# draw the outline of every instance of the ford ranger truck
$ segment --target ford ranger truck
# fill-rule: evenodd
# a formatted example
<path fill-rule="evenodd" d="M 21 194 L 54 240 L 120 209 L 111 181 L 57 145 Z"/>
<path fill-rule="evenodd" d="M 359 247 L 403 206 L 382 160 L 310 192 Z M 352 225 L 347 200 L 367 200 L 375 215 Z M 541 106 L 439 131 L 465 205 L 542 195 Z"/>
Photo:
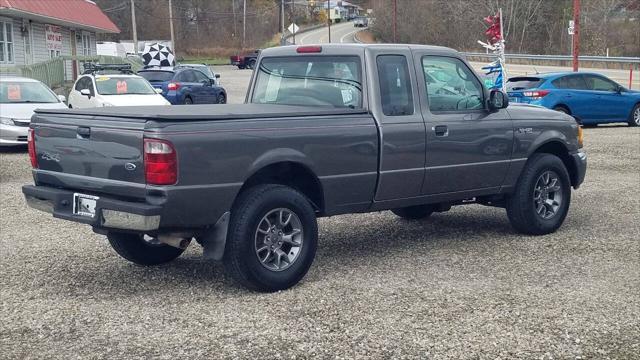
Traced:
<path fill-rule="evenodd" d="M 22 187 L 28 205 L 61 219 L 86 224 L 107 237 L 114 250 L 125 259 L 141 265 L 164 264 L 178 257 L 193 240 L 204 247 L 204 257 L 222 261 L 226 271 L 242 286 L 259 291 L 275 291 L 292 287 L 304 277 L 313 262 L 318 242 L 317 217 L 390 210 L 402 219 L 424 221 L 434 212 L 443 212 L 456 205 L 477 204 L 504 208 L 515 231 L 538 236 L 556 231 L 567 216 L 573 191 L 584 181 L 586 166 L 581 129 L 572 116 L 535 106 L 510 104 L 503 91 L 488 91 L 460 53 L 442 46 L 334 44 L 319 46 L 287 46 L 261 51 L 244 104 L 161 107 L 132 107 L 60 110 L 40 109 L 32 118 L 28 139 L 34 184 Z"/>

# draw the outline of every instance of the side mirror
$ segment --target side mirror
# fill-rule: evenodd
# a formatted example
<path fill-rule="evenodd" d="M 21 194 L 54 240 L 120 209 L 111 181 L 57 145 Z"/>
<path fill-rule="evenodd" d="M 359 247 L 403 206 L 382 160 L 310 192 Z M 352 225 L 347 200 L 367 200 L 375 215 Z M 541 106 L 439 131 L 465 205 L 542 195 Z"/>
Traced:
<path fill-rule="evenodd" d="M 220 78 L 220 74 L 216 73 L 215 76 L 216 79 L 219 79 Z"/>
<path fill-rule="evenodd" d="M 60 102 L 65 103 L 66 101 L 66 97 L 63 95 L 57 95 L 58 98 Z"/>
<path fill-rule="evenodd" d="M 508 96 L 504 92 L 500 90 L 495 89 L 491 90 L 488 103 L 489 110 L 493 111 L 506 108 L 509 103 Z"/>
<path fill-rule="evenodd" d="M 616 93 L 620 94 L 626 90 L 623 86 L 619 85 L 618 85 L 615 90 Z"/>
<path fill-rule="evenodd" d="M 91 93 L 89 89 L 82 89 L 80 92 L 80 94 L 89 97 L 87 98 L 91 98 Z"/>
<path fill-rule="evenodd" d="M 162 94 L 163 90 L 158 88 L 154 88 L 154 91 L 158 94 Z"/>

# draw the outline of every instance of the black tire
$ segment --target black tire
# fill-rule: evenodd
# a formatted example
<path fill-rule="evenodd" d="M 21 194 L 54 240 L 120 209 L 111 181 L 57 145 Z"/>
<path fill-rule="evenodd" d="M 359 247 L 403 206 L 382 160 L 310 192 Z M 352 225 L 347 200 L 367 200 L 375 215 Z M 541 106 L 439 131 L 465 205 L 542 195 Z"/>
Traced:
<path fill-rule="evenodd" d="M 628 121 L 628 125 L 632 127 L 640 126 L 640 103 L 634 106 L 631 113 Z"/>
<path fill-rule="evenodd" d="M 411 220 L 416 220 L 425 219 L 429 217 L 434 211 L 433 207 L 430 205 L 416 205 L 418 206 L 413 206 L 391 210 L 394 214 L 404 219 Z"/>
<path fill-rule="evenodd" d="M 216 99 L 217 104 L 226 104 L 226 96 L 222 93 L 218 95 Z"/>
<path fill-rule="evenodd" d="M 252 290 L 270 292 L 287 289 L 297 284 L 306 274 L 314 259 L 317 246 L 317 223 L 314 210 L 306 197 L 294 189 L 282 185 L 268 184 L 255 186 L 243 192 L 238 199 L 232 209 L 223 261 L 225 270 L 237 283 Z M 286 208 L 293 212 L 298 218 L 302 227 L 301 237 L 302 241 L 297 257 L 293 259 L 288 267 L 278 271 L 269 269 L 262 264 L 257 254 L 256 245 L 258 234 L 258 228 L 267 214 L 275 209 Z"/>
<path fill-rule="evenodd" d="M 187 105 L 193 104 L 193 100 L 189 97 L 185 97 L 184 104 Z"/>
<path fill-rule="evenodd" d="M 570 111 L 564 106 L 557 106 L 552 109 L 555 111 L 561 112 L 565 114 L 570 114 Z"/>
<path fill-rule="evenodd" d="M 184 250 L 161 243 L 157 244 L 153 244 L 145 240 L 142 235 L 129 233 L 108 232 L 107 237 L 112 248 L 123 258 L 139 265 L 148 266 L 163 264 L 172 261 L 182 254 Z"/>
<path fill-rule="evenodd" d="M 571 198 L 571 187 L 569 175 L 561 159 L 554 155 L 538 153 L 532 155 L 527 162 L 513 193 L 506 198 L 506 206 L 507 214 L 511 224 L 515 230 L 521 233 L 533 235 L 542 235 L 554 232 L 561 226 L 567 215 Z M 553 216 L 549 218 L 545 218 L 536 211 L 536 203 L 534 199 L 534 192 L 536 184 L 543 175 L 549 172 L 556 174 L 561 193 L 560 203 Z"/>
<path fill-rule="evenodd" d="M 246 68 L 250 69 L 254 69 L 255 68 L 256 60 L 254 59 L 252 59 L 248 61 L 247 64 Z"/>
<path fill-rule="evenodd" d="M 243 65 L 238 65 L 238 69 L 244 70 L 245 68 L 245 66 Z"/>

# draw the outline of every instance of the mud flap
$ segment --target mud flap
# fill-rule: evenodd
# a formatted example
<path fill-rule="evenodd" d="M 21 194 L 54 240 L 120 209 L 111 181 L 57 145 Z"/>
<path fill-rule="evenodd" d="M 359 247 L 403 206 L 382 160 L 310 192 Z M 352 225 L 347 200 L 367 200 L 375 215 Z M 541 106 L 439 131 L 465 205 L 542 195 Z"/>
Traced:
<path fill-rule="evenodd" d="M 203 258 L 218 261 L 222 260 L 224 253 L 228 228 L 230 217 L 230 212 L 225 212 L 216 223 L 215 226 L 208 231 L 201 237 L 200 241 L 203 247 Z"/>

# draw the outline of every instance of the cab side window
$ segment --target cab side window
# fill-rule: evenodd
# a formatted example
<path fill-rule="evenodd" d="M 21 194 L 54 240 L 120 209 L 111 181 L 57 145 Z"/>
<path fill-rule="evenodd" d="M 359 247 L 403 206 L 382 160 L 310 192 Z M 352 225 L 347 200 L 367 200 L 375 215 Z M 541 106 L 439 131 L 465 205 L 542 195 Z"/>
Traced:
<path fill-rule="evenodd" d="M 399 55 L 381 55 L 377 57 L 377 64 L 381 98 L 383 113 L 388 116 L 401 116 L 412 115 L 414 112 L 414 106 L 407 60 L 405 56 Z"/>
<path fill-rule="evenodd" d="M 438 56 L 424 56 L 422 59 L 422 66 L 424 79 L 427 90 L 427 94 L 429 106 L 431 112 L 454 112 L 483 109 L 484 92 L 481 84 L 471 70 L 459 59 L 450 57 Z"/>

